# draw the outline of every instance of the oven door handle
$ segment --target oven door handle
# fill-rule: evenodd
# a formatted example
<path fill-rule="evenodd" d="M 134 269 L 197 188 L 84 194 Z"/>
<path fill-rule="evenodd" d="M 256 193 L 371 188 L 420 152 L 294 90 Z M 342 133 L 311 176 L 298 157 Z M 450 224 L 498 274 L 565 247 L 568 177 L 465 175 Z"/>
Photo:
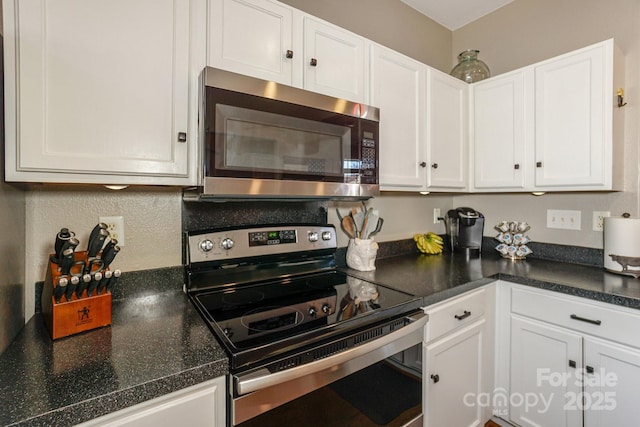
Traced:
<path fill-rule="evenodd" d="M 378 351 L 382 352 L 379 361 L 422 341 L 423 331 L 429 316 L 423 312 L 418 312 L 405 318 L 411 322 L 400 329 L 359 346 L 354 347 L 338 354 L 306 364 L 278 372 L 272 373 L 265 368 L 243 375 L 235 376 L 236 390 L 239 395 L 250 393 L 324 370 L 344 363 L 356 358 Z M 416 333 L 416 340 L 403 348 L 396 348 L 389 344 Z M 390 347 L 385 349 L 386 345 Z"/>

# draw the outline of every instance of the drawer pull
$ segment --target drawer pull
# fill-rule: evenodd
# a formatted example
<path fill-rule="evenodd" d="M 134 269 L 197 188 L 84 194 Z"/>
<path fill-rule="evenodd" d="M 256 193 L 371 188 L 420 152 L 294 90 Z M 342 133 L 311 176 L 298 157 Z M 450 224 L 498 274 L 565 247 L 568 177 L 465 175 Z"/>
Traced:
<path fill-rule="evenodd" d="M 459 320 L 462 320 L 470 316 L 472 312 L 465 310 L 462 315 L 455 315 L 454 317 Z"/>
<path fill-rule="evenodd" d="M 577 367 L 577 363 L 573 360 L 569 360 L 569 365 L 571 368 L 575 368 Z"/>
<path fill-rule="evenodd" d="M 586 372 L 589 374 L 593 374 L 594 372 L 594 368 L 590 366 L 586 366 Z"/>
<path fill-rule="evenodd" d="M 429 377 L 433 380 L 434 383 L 438 383 L 439 381 L 439 375 L 437 374 L 433 374 Z"/>
<path fill-rule="evenodd" d="M 602 322 L 599 320 L 594 320 L 586 318 L 581 317 L 574 314 L 571 314 L 570 317 L 571 319 L 578 320 L 583 322 L 590 323 L 596 325 L 601 325 Z"/>

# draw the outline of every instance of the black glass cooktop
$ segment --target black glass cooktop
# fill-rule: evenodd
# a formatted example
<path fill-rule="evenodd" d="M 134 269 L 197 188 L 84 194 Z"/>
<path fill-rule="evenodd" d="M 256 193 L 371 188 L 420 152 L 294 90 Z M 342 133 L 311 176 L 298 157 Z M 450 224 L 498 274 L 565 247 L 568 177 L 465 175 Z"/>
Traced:
<path fill-rule="evenodd" d="M 240 284 L 195 292 L 191 294 L 193 300 L 213 330 L 232 357 L 232 366 L 236 362 L 272 357 L 283 352 L 313 344 L 379 321 L 404 314 L 421 306 L 420 299 L 396 290 L 382 287 L 335 270 L 325 272 L 308 274 L 270 281 L 248 284 Z"/>

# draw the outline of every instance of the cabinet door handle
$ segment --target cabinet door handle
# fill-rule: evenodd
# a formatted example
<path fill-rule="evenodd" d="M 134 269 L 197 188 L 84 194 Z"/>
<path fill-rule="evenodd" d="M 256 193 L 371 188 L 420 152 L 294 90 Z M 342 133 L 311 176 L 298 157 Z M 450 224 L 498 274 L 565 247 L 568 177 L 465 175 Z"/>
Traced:
<path fill-rule="evenodd" d="M 419 165 L 421 167 L 425 168 L 427 165 L 427 163 L 423 161 L 424 162 L 420 162 Z"/>
<path fill-rule="evenodd" d="M 594 368 L 590 366 L 586 366 L 586 372 L 589 374 L 593 374 L 594 372 Z"/>
<path fill-rule="evenodd" d="M 465 310 L 462 315 L 455 315 L 454 317 L 459 320 L 462 320 L 470 316 L 472 312 Z"/>
<path fill-rule="evenodd" d="M 520 165 L 519 164 L 515 164 L 514 167 L 515 170 L 519 170 L 520 169 Z"/>
<path fill-rule="evenodd" d="M 596 325 L 601 325 L 602 322 L 599 320 L 595 320 L 582 317 L 578 316 L 574 314 L 571 314 L 570 317 L 571 319 L 578 320 L 583 322 L 590 323 Z"/>
<path fill-rule="evenodd" d="M 536 162 L 536 166 L 537 168 L 541 168 L 542 166 L 542 162 Z"/>
<path fill-rule="evenodd" d="M 287 50 L 285 55 L 287 59 L 292 59 L 294 55 L 293 51 L 291 50 Z"/>
<path fill-rule="evenodd" d="M 310 63 L 310 65 L 314 67 L 317 66 L 317 59 L 315 58 L 311 58 Z"/>
<path fill-rule="evenodd" d="M 577 363 L 573 360 L 569 360 L 569 366 L 573 368 L 576 368 L 577 367 Z"/>
<path fill-rule="evenodd" d="M 437 374 L 433 374 L 429 377 L 432 379 L 434 383 L 438 383 L 440 379 L 439 380 L 439 375 Z"/>
<path fill-rule="evenodd" d="M 178 142 L 186 142 L 187 140 L 187 133 L 185 132 L 179 132 L 178 135 Z"/>
<path fill-rule="evenodd" d="M 438 165 L 439 164 L 436 163 L 432 164 L 432 168 L 435 169 L 439 168 L 438 167 Z"/>

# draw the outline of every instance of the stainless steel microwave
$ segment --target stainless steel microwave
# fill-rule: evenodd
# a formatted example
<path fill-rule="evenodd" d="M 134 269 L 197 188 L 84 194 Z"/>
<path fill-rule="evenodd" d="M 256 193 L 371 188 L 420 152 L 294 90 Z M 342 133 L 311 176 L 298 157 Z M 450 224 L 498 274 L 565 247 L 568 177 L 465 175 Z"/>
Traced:
<path fill-rule="evenodd" d="M 201 177 L 200 198 L 337 198 L 364 199 L 379 195 L 379 110 L 376 108 L 226 71 L 208 67 L 201 73 L 200 104 Z"/>

